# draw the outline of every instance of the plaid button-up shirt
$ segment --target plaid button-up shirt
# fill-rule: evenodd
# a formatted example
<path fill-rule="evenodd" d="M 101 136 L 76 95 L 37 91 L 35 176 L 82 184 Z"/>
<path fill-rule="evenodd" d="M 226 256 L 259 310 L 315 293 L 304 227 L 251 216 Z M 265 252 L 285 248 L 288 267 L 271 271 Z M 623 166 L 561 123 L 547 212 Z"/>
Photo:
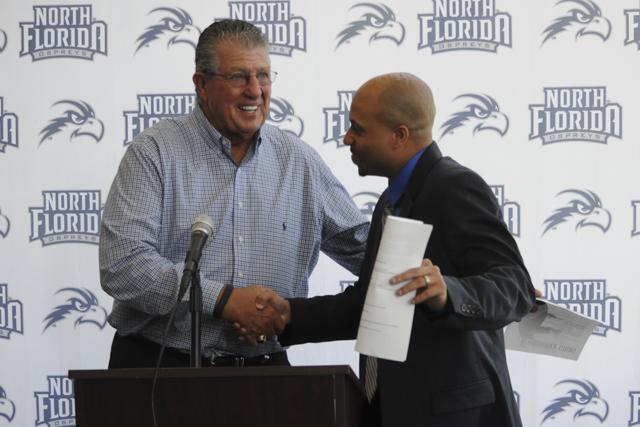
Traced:
<path fill-rule="evenodd" d="M 275 340 L 254 348 L 240 344 L 229 322 L 211 317 L 215 303 L 224 284 L 242 287 L 255 283 L 268 287 L 284 297 L 307 297 L 308 278 L 316 264 L 321 250 L 356 275 L 363 256 L 369 222 L 355 205 L 347 192 L 315 151 L 297 137 L 266 124 L 260 129 L 260 135 L 239 166 L 232 161 L 230 142 L 209 123 L 198 106 L 189 116 L 162 121 L 139 135 L 127 149 L 113 183 L 105 206 L 100 239 L 100 268 L 102 288 L 115 299 L 109 322 L 122 334 L 136 333 L 159 343 L 170 312 L 177 297 L 178 286 L 190 240 L 190 225 L 199 214 L 208 214 L 214 221 L 214 230 L 204 249 L 200 264 L 203 294 L 202 350 L 203 356 L 231 354 L 250 356 L 282 350 Z M 168 336 L 167 346 L 188 352 L 190 345 L 188 302 L 181 302 Z"/>

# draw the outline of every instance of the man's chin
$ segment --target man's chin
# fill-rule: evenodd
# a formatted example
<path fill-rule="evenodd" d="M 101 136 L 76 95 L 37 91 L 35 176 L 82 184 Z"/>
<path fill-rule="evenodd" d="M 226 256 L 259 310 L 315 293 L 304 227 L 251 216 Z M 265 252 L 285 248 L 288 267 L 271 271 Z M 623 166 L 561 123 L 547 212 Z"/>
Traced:
<path fill-rule="evenodd" d="M 259 121 L 261 122 L 250 123 L 252 124 L 246 124 L 240 129 L 243 134 L 252 136 L 256 134 L 260 129 L 264 123 L 264 121 Z"/>
<path fill-rule="evenodd" d="M 238 127 L 248 131 L 253 128 L 260 128 L 265 121 L 265 116 L 262 114 L 251 113 L 253 114 L 241 115 L 236 117 L 235 121 Z"/>

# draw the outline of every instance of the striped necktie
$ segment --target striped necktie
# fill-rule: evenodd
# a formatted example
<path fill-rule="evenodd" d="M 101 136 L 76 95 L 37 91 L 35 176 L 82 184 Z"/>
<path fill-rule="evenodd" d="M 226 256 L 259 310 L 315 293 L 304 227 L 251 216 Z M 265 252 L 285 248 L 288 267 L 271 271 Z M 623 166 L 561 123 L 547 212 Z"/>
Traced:
<path fill-rule="evenodd" d="M 373 356 L 366 356 L 365 365 L 365 393 L 369 402 L 371 402 L 377 389 L 377 369 L 378 365 L 377 358 Z M 393 213 L 391 204 L 389 203 L 388 198 L 382 201 L 383 212 L 381 222 L 383 229 L 386 222 L 387 217 Z"/>

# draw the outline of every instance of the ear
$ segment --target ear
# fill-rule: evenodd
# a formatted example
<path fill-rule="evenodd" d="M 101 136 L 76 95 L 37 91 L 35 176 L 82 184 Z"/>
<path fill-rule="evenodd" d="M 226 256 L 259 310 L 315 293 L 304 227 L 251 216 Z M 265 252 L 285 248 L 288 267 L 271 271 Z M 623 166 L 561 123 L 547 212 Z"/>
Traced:
<path fill-rule="evenodd" d="M 407 125 L 401 124 L 396 126 L 393 132 L 393 148 L 399 148 L 404 147 L 408 144 L 410 135 L 410 131 Z"/>
<path fill-rule="evenodd" d="M 199 72 L 195 72 L 192 77 L 192 80 L 195 86 L 196 91 L 200 98 L 204 100 L 205 98 L 206 100 L 206 94 L 205 87 L 207 83 L 207 79 L 203 74 Z"/>

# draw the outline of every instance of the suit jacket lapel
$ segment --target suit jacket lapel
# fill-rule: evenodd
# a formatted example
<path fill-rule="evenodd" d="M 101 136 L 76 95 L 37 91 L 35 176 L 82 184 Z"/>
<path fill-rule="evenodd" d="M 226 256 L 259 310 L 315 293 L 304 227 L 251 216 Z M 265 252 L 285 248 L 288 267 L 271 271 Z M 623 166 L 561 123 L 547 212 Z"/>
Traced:
<path fill-rule="evenodd" d="M 403 217 L 411 218 L 411 212 L 414 201 L 424 184 L 425 178 L 429 172 L 442 157 L 442 155 L 436 143 L 434 141 L 425 151 L 419 160 L 413 172 L 406 189 L 401 199 L 398 214 Z M 365 257 L 359 279 L 368 286 L 381 238 L 382 230 L 383 201 L 388 199 L 388 188 L 381 195 L 376 205 L 373 213 Z"/>
<path fill-rule="evenodd" d="M 377 203 L 373 213 L 372 218 L 370 238 L 373 238 L 372 244 L 374 249 L 373 260 L 375 258 L 381 237 L 383 226 L 382 220 L 384 213 L 384 204 L 388 197 L 388 188 L 381 195 Z"/>
<path fill-rule="evenodd" d="M 414 169 L 408 184 L 400 201 L 400 209 L 399 214 L 403 217 L 411 218 L 411 210 L 414 202 L 421 190 L 429 173 L 442 157 L 441 151 L 434 141 L 424 152 L 422 156 L 419 160 Z"/>
<path fill-rule="evenodd" d="M 377 254 L 383 228 L 382 219 L 384 209 L 383 208 L 383 201 L 387 199 L 387 190 L 385 190 L 380 197 L 374 209 L 372 216 L 370 229 L 366 247 L 365 255 L 360 272 L 359 280 L 364 286 L 365 290 L 368 286 Z"/>

